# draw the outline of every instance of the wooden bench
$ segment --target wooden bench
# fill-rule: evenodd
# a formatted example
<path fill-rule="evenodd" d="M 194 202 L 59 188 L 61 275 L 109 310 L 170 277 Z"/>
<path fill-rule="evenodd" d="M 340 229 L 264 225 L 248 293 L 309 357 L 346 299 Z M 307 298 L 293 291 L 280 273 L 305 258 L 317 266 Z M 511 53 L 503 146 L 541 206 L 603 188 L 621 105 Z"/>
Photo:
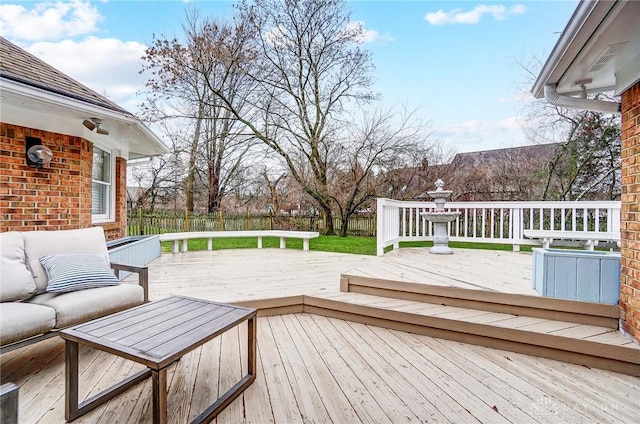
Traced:
<path fill-rule="evenodd" d="M 160 241 L 173 241 L 173 247 L 172 252 L 177 254 L 180 250 L 178 245 L 182 244 L 182 252 L 188 252 L 188 240 L 193 239 L 208 239 L 207 249 L 212 251 L 213 245 L 212 239 L 216 238 L 248 237 L 257 238 L 257 247 L 262 249 L 262 237 L 280 237 L 280 249 L 286 248 L 286 238 L 295 238 L 303 240 L 303 250 L 309 251 L 309 239 L 319 237 L 319 233 L 315 232 L 276 230 L 249 230 L 247 231 L 213 231 L 191 232 L 167 233 L 159 235 Z"/>
<path fill-rule="evenodd" d="M 537 230 L 524 230 L 524 235 L 529 238 L 540 240 L 544 248 L 549 248 L 552 243 L 553 245 L 554 240 L 571 240 L 580 241 L 584 243 L 586 249 L 593 250 L 595 246 L 597 246 L 599 241 L 605 241 L 616 242 L 619 247 L 621 237 L 619 232 L 574 231 Z"/>

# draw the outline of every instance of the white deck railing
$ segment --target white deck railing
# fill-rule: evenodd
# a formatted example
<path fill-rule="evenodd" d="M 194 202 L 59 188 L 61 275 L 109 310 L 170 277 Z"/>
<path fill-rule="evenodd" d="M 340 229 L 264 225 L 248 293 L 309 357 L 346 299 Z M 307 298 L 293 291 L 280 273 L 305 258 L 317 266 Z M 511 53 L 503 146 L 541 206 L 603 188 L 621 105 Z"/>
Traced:
<path fill-rule="evenodd" d="M 535 201 L 522 201 L 508 202 L 449 202 L 445 204 L 445 210 L 460 211 L 460 217 L 448 225 L 450 241 L 478 242 L 504 244 L 511 244 L 516 252 L 521 245 L 537 245 L 538 241 L 525 238 L 523 230 L 590 231 L 616 233 L 620 233 L 620 201 L 576 201 L 572 202 L 556 201 L 551 202 Z M 435 206 L 434 202 L 402 201 L 381 198 L 377 200 L 377 255 L 382 256 L 386 247 L 398 248 L 401 241 L 432 241 L 433 225 L 421 216 L 422 212 L 433 210 Z"/>

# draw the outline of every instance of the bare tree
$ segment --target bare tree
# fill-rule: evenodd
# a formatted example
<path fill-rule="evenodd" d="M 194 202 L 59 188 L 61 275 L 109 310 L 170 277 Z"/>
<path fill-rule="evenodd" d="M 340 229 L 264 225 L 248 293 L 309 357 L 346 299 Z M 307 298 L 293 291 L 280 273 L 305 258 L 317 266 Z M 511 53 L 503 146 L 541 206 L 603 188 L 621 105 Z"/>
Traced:
<path fill-rule="evenodd" d="M 354 123 L 347 128 L 331 162 L 336 168 L 330 181 L 329 192 L 339 212 L 341 223 L 341 236 L 346 236 L 349 219 L 360 210 L 368 206 L 371 200 L 380 195 L 383 190 L 382 180 L 375 175 L 387 170 L 398 168 L 398 164 L 403 164 L 415 153 L 417 146 L 424 147 L 429 136 L 428 124 L 420 119 L 417 110 L 409 110 L 405 107 L 400 113 L 390 110 L 379 110 L 363 111 L 359 120 L 354 116 Z"/>
<path fill-rule="evenodd" d="M 128 174 L 128 190 L 132 209 L 145 209 L 152 212 L 159 206 L 169 204 L 173 201 L 177 200 L 183 182 L 181 177 L 183 173 L 182 169 L 183 165 L 180 159 L 180 152 L 176 149 L 174 144 L 171 154 L 152 158 L 147 162 L 130 164 Z"/>
<path fill-rule="evenodd" d="M 439 178 L 447 182 L 447 187 L 451 186 L 453 179 L 453 170 L 449 165 L 454 155 L 453 150 L 433 141 L 427 144 L 415 144 L 402 155 L 395 158 L 394 163 L 389 165 L 388 169 L 383 169 L 378 177 L 382 183 L 378 196 L 401 200 L 425 200 L 427 191 L 435 189 L 434 184 Z"/>
<path fill-rule="evenodd" d="M 336 144 L 336 130 L 349 119 L 346 115 L 347 105 L 371 100 L 376 98 L 370 89 L 372 82 L 370 74 L 373 68 L 369 53 L 360 46 L 363 28 L 351 22 L 343 0 L 255 0 L 241 2 L 238 6 L 238 21 L 243 22 L 255 37 L 252 51 L 255 55 L 255 61 L 247 61 L 237 52 L 227 52 L 228 66 L 240 67 L 254 83 L 252 93 L 244 97 L 251 105 L 250 111 L 260 113 L 259 120 L 238 108 L 231 97 L 218 87 L 210 86 L 236 118 L 249 127 L 252 133 L 283 160 L 292 176 L 307 194 L 315 200 L 325 216 L 326 233 L 333 234 L 333 199 L 329 193 L 330 167 L 329 161 Z"/>
<path fill-rule="evenodd" d="M 278 187 L 288 174 L 284 173 L 281 173 L 275 178 L 270 177 L 266 167 L 264 168 L 261 175 L 267 187 L 268 191 L 268 197 L 269 201 L 270 209 L 273 213 L 278 214 L 280 210 L 280 195 L 278 189 Z"/>
<path fill-rule="evenodd" d="M 524 130 L 527 137 L 533 144 L 544 144 L 558 142 L 562 144 L 556 154 L 548 164 L 542 195 L 542 200 L 618 199 L 620 195 L 620 171 L 621 167 L 620 150 L 620 119 L 617 115 L 581 110 L 571 109 L 555 106 L 543 100 L 534 100 L 528 103 L 524 112 Z M 542 63 L 534 58 L 526 62 L 518 63 L 526 77 L 523 85 L 530 87 Z M 598 98 L 604 97 L 611 101 L 616 96 L 597 94 Z M 596 98 L 584 92 L 588 98 Z"/>
<path fill-rule="evenodd" d="M 182 43 L 176 39 L 155 36 L 151 47 L 147 49 L 144 57 L 145 63 L 143 71 L 151 71 L 152 77 L 147 82 L 150 94 L 145 106 L 146 116 L 153 120 L 171 120 L 175 122 L 186 122 L 182 127 L 191 129 L 184 139 L 184 150 L 188 156 L 188 168 L 185 180 L 186 208 L 190 211 L 194 211 L 194 193 L 199 178 L 207 193 L 207 212 L 213 212 L 219 208 L 221 199 L 232 189 L 236 176 L 242 172 L 243 167 L 249 166 L 248 155 L 253 146 L 253 137 L 247 134 L 243 125 L 233 116 L 228 108 L 221 105 L 219 97 L 212 92 L 212 88 L 225 95 L 227 100 L 239 111 L 244 111 L 246 107 L 244 92 L 248 89 L 249 79 L 236 67 L 231 66 L 223 59 L 230 52 L 238 57 L 242 57 L 243 47 L 251 37 L 241 25 L 237 26 L 208 19 L 200 19 L 197 12 L 192 9 L 187 14 L 183 30 L 186 41 Z"/>

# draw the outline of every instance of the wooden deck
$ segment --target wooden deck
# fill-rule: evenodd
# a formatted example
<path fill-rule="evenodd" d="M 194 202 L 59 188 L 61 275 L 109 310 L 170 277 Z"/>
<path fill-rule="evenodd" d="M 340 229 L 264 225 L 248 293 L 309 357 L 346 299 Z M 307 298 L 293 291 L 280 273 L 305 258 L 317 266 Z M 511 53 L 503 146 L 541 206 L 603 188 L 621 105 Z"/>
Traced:
<path fill-rule="evenodd" d="M 548 423 L 553 422 L 612 423 L 635 422 L 640 411 L 637 390 L 640 378 L 530 356 L 308 314 L 290 314 L 258 318 L 258 376 L 256 382 L 218 416 L 216 423 L 286 423 L 427 422 Z M 169 423 L 184 423 L 196 416 L 212 399 L 229 387 L 244 372 L 246 324 L 186 355 L 169 369 Z M 2 355 L 2 377 L 20 385 L 20 423 L 64 423 L 64 345 L 58 337 L 35 345 Z M 73 422 L 82 423 L 150 423 L 151 389 L 149 380 Z M 139 370 L 138 365 L 86 347 L 80 352 L 81 388 L 81 397 L 90 395 Z"/>
<path fill-rule="evenodd" d="M 184 295 L 222 302 L 235 302 L 303 295 L 318 295 L 324 293 L 340 293 L 340 274 L 364 265 L 377 258 L 371 256 L 342 254 L 288 249 L 235 249 L 233 250 L 195 251 L 186 253 L 164 254 L 149 266 L 150 300 L 162 298 L 171 295 Z"/>
<path fill-rule="evenodd" d="M 440 286 L 505 293 L 539 296 L 532 286 L 532 268 L 533 262 L 531 253 L 507 251 L 491 251 L 475 249 L 454 249 L 453 255 L 438 255 L 430 254 L 427 248 L 405 248 L 394 250 L 372 261 L 350 270 L 348 275 Z"/>
<path fill-rule="evenodd" d="M 584 305 L 555 304 L 530 292 L 532 256 L 520 252 L 456 251 L 453 256 L 429 255 L 426 249 L 402 249 L 381 257 L 276 249 L 250 249 L 165 254 L 150 265 L 150 296 L 153 301 L 174 294 L 261 307 L 258 323 L 258 379 L 215 420 L 220 423 L 361 422 L 635 422 L 640 411 L 637 389 L 640 385 L 640 349 L 612 327 L 612 308 L 584 312 Z M 169 422 L 184 423 L 195 416 L 244 372 L 244 325 L 183 357 L 169 372 Z M 20 384 L 20 423 L 64 423 L 64 344 L 57 338 L 1 355 L 1 380 Z M 150 422 L 151 385 L 148 381 L 74 422 L 85 423 L 104 422 L 123 423 Z M 79 394 L 89 396 L 138 370 L 136 364 L 90 349 L 80 351 L 81 381 L 88 381 Z M 534 316 L 551 313 L 552 318 Z M 603 322 L 581 323 L 583 319 Z"/>
<path fill-rule="evenodd" d="M 302 295 L 320 295 L 340 292 L 340 276 L 344 274 L 432 285 L 484 290 L 493 292 L 538 295 L 531 287 L 532 257 L 530 253 L 465 249 L 456 249 L 454 255 L 431 255 L 426 248 L 395 250 L 381 257 L 310 251 L 270 249 L 263 250 L 249 249 L 205 251 L 171 254 L 164 254 L 150 265 L 150 298 L 155 299 L 174 294 L 190 295 L 216 301 L 232 302 Z"/>
<path fill-rule="evenodd" d="M 382 257 L 274 249 L 263 251 L 257 249 L 194 252 L 164 255 L 150 266 L 151 298 L 161 298 L 172 294 L 198 297 L 215 301 L 240 303 L 260 309 L 260 315 L 307 312 L 461 341 L 538 355 L 640 376 L 640 349 L 617 330 L 619 309 L 615 306 L 542 298 L 531 288 L 532 254 L 508 251 L 456 250 L 454 255 L 432 255 L 424 248 L 396 250 Z"/>

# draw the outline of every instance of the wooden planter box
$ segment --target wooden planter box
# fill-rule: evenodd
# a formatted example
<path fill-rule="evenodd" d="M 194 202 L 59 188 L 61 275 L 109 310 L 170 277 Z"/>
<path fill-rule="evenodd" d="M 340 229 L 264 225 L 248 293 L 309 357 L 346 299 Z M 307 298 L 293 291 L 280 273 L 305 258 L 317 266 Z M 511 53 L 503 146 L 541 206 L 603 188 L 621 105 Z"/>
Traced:
<path fill-rule="evenodd" d="M 618 304 L 620 289 L 620 254 L 616 252 L 533 248 L 534 259 L 533 270 L 533 288 L 543 296 L 565 299 L 612 304 Z"/>
<path fill-rule="evenodd" d="M 144 266 L 161 256 L 161 247 L 158 235 L 152 236 L 133 236 L 107 242 L 108 250 L 111 262 L 139 266 Z M 121 280 L 125 278 L 131 273 L 123 271 L 122 270 L 119 275 Z"/>

